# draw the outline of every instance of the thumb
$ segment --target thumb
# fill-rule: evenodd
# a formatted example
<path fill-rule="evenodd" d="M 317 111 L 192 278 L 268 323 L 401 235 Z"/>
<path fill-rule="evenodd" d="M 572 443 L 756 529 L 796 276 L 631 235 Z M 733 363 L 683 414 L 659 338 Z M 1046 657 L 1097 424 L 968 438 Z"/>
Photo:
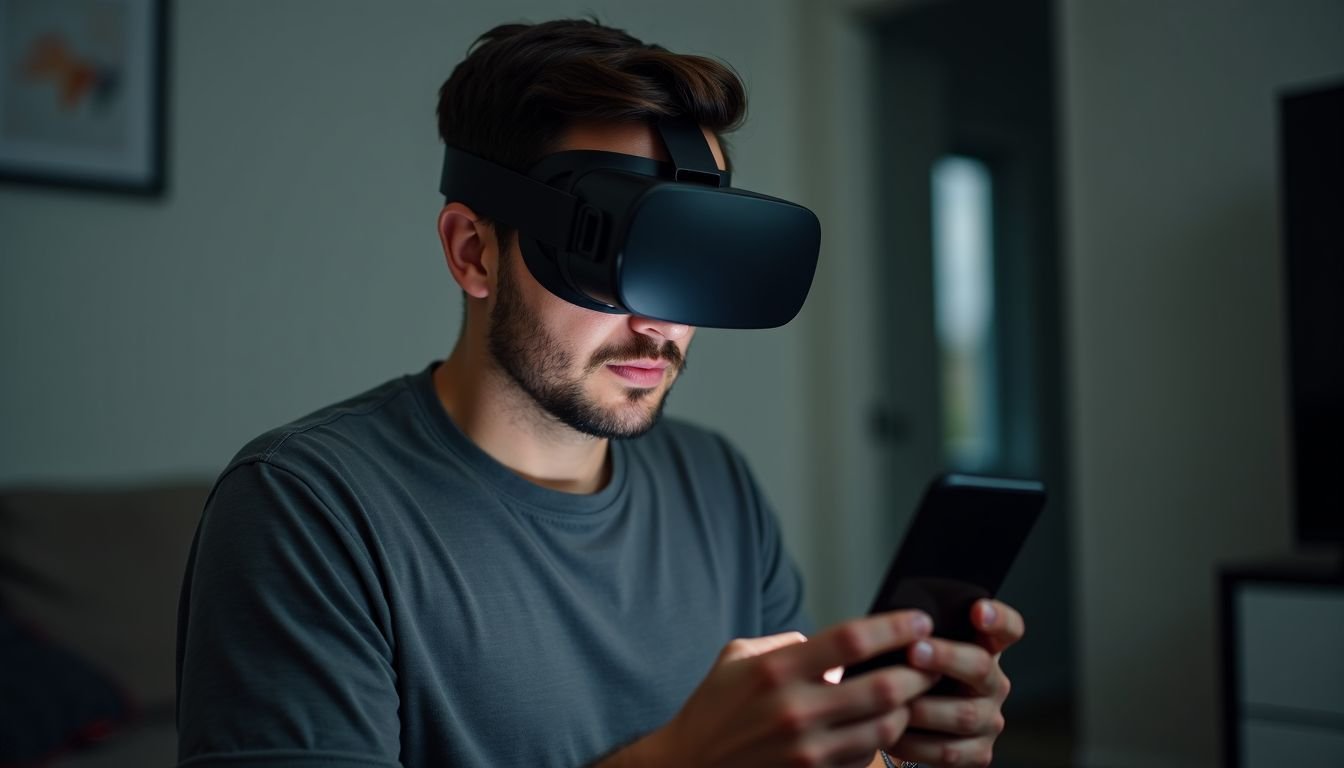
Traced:
<path fill-rule="evenodd" d="M 754 638 L 739 638 L 727 643 L 720 655 L 720 662 L 726 662 L 735 661 L 765 654 L 775 650 L 806 641 L 806 636 L 801 633 L 795 631 Z"/>

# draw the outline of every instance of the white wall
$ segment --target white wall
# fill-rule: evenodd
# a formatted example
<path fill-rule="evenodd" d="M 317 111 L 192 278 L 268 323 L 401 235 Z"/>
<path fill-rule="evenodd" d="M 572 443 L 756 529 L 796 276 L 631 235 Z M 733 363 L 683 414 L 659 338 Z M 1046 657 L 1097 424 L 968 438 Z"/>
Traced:
<path fill-rule="evenodd" d="M 1344 74 L 1344 4 L 1334 0 L 1198 0 L 1107 3 L 1064 1 L 1059 24 L 1065 153 L 1067 307 L 1076 499 L 1082 719 L 1089 766 L 1213 766 L 1217 761 L 1217 644 L 1213 591 L 1217 564 L 1254 555 L 1284 553 L 1290 547 L 1280 239 L 1277 212 L 1276 92 L 1282 87 Z"/>
<path fill-rule="evenodd" d="M 0 195 L 0 484 L 134 482 L 172 476 L 212 478 L 242 442 L 260 431 L 446 355 L 456 337 L 461 305 L 434 234 L 440 152 L 434 117 L 437 89 L 477 35 L 499 22 L 589 14 L 673 49 L 719 56 L 738 68 L 749 87 L 750 121 L 732 142 L 739 185 L 784 197 L 797 197 L 802 177 L 795 162 L 801 108 L 792 81 L 797 18 L 791 3 L 753 1 L 403 3 L 252 1 L 172 3 L 168 194 L 160 201 L 5 185 Z M 702 333 L 693 347 L 689 372 L 672 396 L 668 411 L 721 429 L 746 452 L 784 521 L 786 534 L 810 571 L 803 518 L 809 494 L 800 339 L 805 320 L 779 331 Z"/>

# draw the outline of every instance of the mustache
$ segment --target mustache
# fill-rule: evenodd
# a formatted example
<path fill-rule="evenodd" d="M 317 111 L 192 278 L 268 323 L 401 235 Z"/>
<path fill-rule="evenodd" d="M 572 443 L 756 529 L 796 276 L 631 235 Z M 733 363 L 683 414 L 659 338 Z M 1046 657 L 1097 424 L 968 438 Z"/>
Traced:
<path fill-rule="evenodd" d="M 667 341 L 660 345 L 648 336 L 640 335 L 627 345 L 604 347 L 595 352 L 587 367 L 589 373 L 608 363 L 634 359 L 655 359 L 667 361 L 679 374 L 686 366 L 686 360 L 680 348 L 673 341 Z"/>

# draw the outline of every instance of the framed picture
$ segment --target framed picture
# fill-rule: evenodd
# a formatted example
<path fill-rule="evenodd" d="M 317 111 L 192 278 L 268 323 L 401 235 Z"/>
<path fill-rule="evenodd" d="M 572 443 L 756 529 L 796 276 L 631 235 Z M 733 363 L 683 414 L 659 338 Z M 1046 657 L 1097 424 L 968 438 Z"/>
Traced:
<path fill-rule="evenodd" d="M 0 0 L 0 180 L 111 190 L 148 195 L 160 195 L 164 187 L 164 77 L 166 46 L 166 0 Z"/>

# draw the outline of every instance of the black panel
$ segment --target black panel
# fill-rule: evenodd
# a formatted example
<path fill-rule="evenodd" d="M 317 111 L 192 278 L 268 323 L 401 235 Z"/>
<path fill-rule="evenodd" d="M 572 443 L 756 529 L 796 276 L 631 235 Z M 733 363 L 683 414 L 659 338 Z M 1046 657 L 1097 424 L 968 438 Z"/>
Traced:
<path fill-rule="evenodd" d="M 1282 196 L 1289 342 L 1289 376 L 1292 408 L 1293 486 L 1298 538 L 1304 542 L 1344 542 L 1344 384 L 1344 83 L 1334 86 L 1284 96 L 1280 102 Z"/>

